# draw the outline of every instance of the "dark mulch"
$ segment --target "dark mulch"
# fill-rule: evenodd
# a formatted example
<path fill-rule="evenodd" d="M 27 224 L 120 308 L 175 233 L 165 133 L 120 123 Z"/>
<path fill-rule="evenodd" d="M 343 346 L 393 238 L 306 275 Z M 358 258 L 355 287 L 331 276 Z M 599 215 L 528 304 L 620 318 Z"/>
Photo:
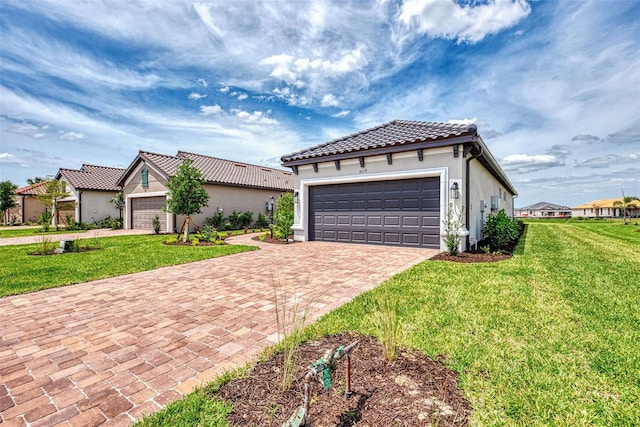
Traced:
<path fill-rule="evenodd" d="M 457 262 L 464 263 L 478 263 L 495 262 L 502 261 L 508 259 L 512 257 L 512 255 L 506 254 L 500 254 L 486 253 L 480 252 L 476 253 L 466 252 L 460 253 L 456 256 L 449 255 L 447 252 L 443 252 L 431 258 L 431 260 L 437 260 Z"/>
<path fill-rule="evenodd" d="M 266 242 L 264 243 L 281 244 L 291 244 L 300 243 L 296 241 L 292 241 L 282 240 L 284 239 L 271 238 L 270 235 L 266 235 L 263 240 L 260 240 L 260 235 L 253 237 L 252 240 Z"/>
<path fill-rule="evenodd" d="M 46 255 L 60 255 L 72 253 L 80 253 L 97 250 L 100 250 L 100 248 L 88 247 L 81 247 L 76 251 L 72 251 L 58 252 L 57 253 L 56 248 L 50 250 L 44 254 L 40 252 L 31 252 L 27 254 L 29 255 L 35 256 Z"/>
<path fill-rule="evenodd" d="M 264 362 L 259 363 L 251 370 L 246 378 L 232 381 L 222 386 L 215 395 L 233 403 L 233 411 L 229 418 L 231 426 L 282 426 L 296 409 L 303 404 L 303 378 L 312 363 L 322 357 L 326 350 L 358 341 L 358 347 L 352 352 L 352 373 L 351 380 L 353 395 L 348 401 L 344 399 L 346 358 L 342 359 L 333 376 L 333 386 L 325 392 L 317 381 L 312 382 L 310 414 L 313 427 L 328 426 L 422 426 L 434 424 L 442 426 L 466 426 L 471 412 L 470 404 L 457 389 L 457 374 L 438 362 L 419 352 L 402 351 L 394 362 L 385 362 L 381 345 L 375 338 L 351 334 L 342 334 L 304 343 L 297 348 L 296 382 L 288 392 L 282 394 L 280 390 L 283 355 L 279 354 Z"/>

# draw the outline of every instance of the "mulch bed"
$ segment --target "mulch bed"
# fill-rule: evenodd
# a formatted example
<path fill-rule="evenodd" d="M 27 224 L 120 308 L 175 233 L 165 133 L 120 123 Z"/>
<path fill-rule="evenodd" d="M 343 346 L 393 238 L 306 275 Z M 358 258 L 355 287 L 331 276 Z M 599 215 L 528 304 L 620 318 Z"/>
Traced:
<path fill-rule="evenodd" d="M 38 252 L 31 252 L 27 254 L 32 256 L 51 255 L 60 255 L 72 253 L 80 253 L 92 251 L 96 250 L 100 250 L 100 248 L 85 247 L 81 247 L 76 251 L 71 250 L 71 251 L 58 252 L 56 251 L 57 247 L 56 247 L 43 254 L 44 253 Z"/>
<path fill-rule="evenodd" d="M 419 352 L 401 351 L 397 359 L 391 363 L 384 360 L 382 346 L 375 338 L 350 333 L 326 337 L 319 340 L 304 343 L 297 348 L 296 381 L 289 391 L 282 393 L 280 387 L 282 377 L 283 355 L 279 354 L 255 365 L 245 378 L 231 381 L 222 386 L 214 395 L 233 403 L 233 412 L 228 416 L 231 426 L 282 426 L 303 402 L 303 378 L 312 363 L 322 357 L 326 350 L 358 341 L 358 346 L 352 353 L 352 369 L 351 380 L 353 395 L 347 401 L 344 397 L 346 360 L 342 359 L 332 377 L 333 386 L 325 392 L 317 380 L 313 382 L 311 389 L 310 421 L 314 427 L 327 426 L 365 426 L 369 427 L 390 426 L 406 427 L 431 425 L 448 426 L 466 426 L 471 412 L 470 404 L 457 389 L 457 374 L 438 362 Z"/>
<path fill-rule="evenodd" d="M 257 241 L 266 242 L 264 243 L 281 244 L 291 244 L 300 243 L 297 241 L 287 241 L 282 239 L 272 238 L 268 235 L 265 236 L 263 240 L 260 240 L 260 235 L 253 237 L 252 240 Z"/>
<path fill-rule="evenodd" d="M 497 254 L 478 252 L 479 253 L 466 252 L 460 253 L 456 256 L 449 255 L 447 252 L 443 252 L 431 258 L 431 260 L 436 260 L 457 262 L 462 263 L 478 263 L 495 262 L 502 261 L 508 259 L 512 257 L 512 255 L 506 254 Z"/>

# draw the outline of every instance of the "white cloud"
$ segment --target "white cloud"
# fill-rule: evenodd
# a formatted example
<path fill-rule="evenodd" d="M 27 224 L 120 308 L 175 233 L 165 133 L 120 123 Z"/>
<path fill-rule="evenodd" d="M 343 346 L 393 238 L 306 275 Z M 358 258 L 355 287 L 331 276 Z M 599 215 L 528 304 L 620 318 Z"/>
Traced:
<path fill-rule="evenodd" d="M 248 95 L 246 93 L 242 93 L 237 96 L 237 98 L 240 102 L 241 101 L 248 98 Z"/>
<path fill-rule="evenodd" d="M 329 93 L 330 94 L 326 94 L 322 97 L 321 104 L 322 107 L 335 107 L 339 105 L 339 103 L 337 99 L 334 95 Z"/>
<path fill-rule="evenodd" d="M 205 115 L 213 115 L 221 113 L 223 111 L 221 107 L 219 105 L 215 104 L 216 105 L 201 105 L 200 108 L 202 114 Z"/>
<path fill-rule="evenodd" d="M 230 88 L 228 86 L 224 86 L 226 87 L 223 87 L 217 90 L 220 92 L 223 93 L 225 93 L 225 94 L 229 92 Z"/>
<path fill-rule="evenodd" d="M 275 119 L 266 116 L 272 112 L 267 110 L 266 114 L 261 111 L 255 111 L 252 113 L 243 110 L 235 109 L 230 110 L 239 118 L 244 121 L 248 123 L 254 124 L 269 125 L 277 125 L 280 123 Z"/>
<path fill-rule="evenodd" d="M 481 40 L 487 35 L 496 33 L 514 25 L 529 14 L 531 9 L 526 0 L 490 0 L 487 4 L 477 5 L 461 5 L 452 0 L 407 0 L 402 5 L 399 19 L 404 26 L 410 30 L 414 30 L 419 34 L 427 34 L 432 37 L 438 37 L 465 42 L 475 43 Z"/>
<path fill-rule="evenodd" d="M 621 154 L 623 155 L 615 154 L 609 154 L 602 156 L 595 157 L 580 161 L 575 164 L 575 167 L 584 167 L 596 169 L 605 168 L 609 168 L 614 165 L 630 163 L 638 163 L 640 160 L 640 151 L 639 153 Z"/>
<path fill-rule="evenodd" d="M 208 84 L 207 80 L 206 80 L 202 78 L 201 78 L 197 80 L 198 83 L 202 85 L 202 86 L 206 88 L 207 86 L 208 88 Z"/>
<path fill-rule="evenodd" d="M 305 106 L 311 103 L 310 99 L 305 96 L 293 91 L 289 87 L 285 87 L 281 89 L 277 88 L 273 90 L 273 92 L 277 98 L 285 101 L 288 105 L 293 106 Z"/>
<path fill-rule="evenodd" d="M 360 44 L 357 48 L 343 51 L 340 55 L 332 60 L 318 57 L 312 59 L 308 57 L 297 57 L 283 53 L 265 58 L 260 61 L 258 65 L 271 66 L 270 76 L 299 88 L 305 87 L 313 77 L 326 78 L 358 71 L 364 68 L 368 62 L 363 52 L 364 46 Z"/>
<path fill-rule="evenodd" d="M 350 110 L 343 110 L 339 112 L 332 115 L 332 117 L 336 118 L 340 118 L 345 117 L 350 114 Z"/>
<path fill-rule="evenodd" d="M 15 156 L 9 153 L 3 152 L 5 153 L 0 153 L 0 162 L 9 162 L 14 160 Z"/>
<path fill-rule="evenodd" d="M 519 173 L 524 173 L 541 170 L 564 165 L 564 162 L 552 155 L 537 155 L 515 154 L 506 157 L 500 163 L 503 169 L 508 172 Z"/>
<path fill-rule="evenodd" d="M 207 97 L 207 95 L 200 94 L 196 92 L 192 92 L 188 95 L 188 99 L 194 100 L 198 100 Z"/>
<path fill-rule="evenodd" d="M 459 124 L 463 125 L 476 124 L 478 123 L 478 119 L 474 117 L 475 118 L 470 119 L 464 118 L 466 119 L 451 119 L 446 122 L 446 123 L 451 124 Z"/>
<path fill-rule="evenodd" d="M 81 140 L 85 138 L 85 134 L 81 132 L 68 131 L 70 132 L 59 131 L 59 139 L 66 140 Z"/>

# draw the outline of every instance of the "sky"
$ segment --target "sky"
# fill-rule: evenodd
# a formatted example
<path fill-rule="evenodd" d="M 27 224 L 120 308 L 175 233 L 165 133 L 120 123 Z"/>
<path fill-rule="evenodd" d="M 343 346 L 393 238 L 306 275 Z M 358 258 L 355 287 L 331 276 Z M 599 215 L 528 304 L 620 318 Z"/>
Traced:
<path fill-rule="evenodd" d="M 0 0 L 0 179 L 24 186 L 28 178 L 55 175 L 59 168 L 77 169 L 86 164 L 127 168 L 140 150 L 173 155 L 179 150 L 280 168 L 280 156 L 397 119 L 477 124 L 479 133 L 519 193 L 516 208 L 542 201 L 573 206 L 592 200 L 640 194 L 640 0 L 555 1 L 499 0 L 258 1 L 100 0 L 79 1 Z"/>

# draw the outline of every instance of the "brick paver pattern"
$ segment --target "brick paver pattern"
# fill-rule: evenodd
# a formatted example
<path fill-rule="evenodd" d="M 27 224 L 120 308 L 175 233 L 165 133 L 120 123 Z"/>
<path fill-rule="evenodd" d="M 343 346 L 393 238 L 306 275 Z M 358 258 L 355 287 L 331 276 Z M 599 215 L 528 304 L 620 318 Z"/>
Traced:
<path fill-rule="evenodd" d="M 300 307 L 311 306 L 309 322 L 347 302 L 357 295 L 374 287 L 394 274 L 436 254 L 436 250 L 312 242 L 276 245 L 252 241 L 248 235 L 231 238 L 232 243 L 259 245 L 261 250 L 0 299 L 0 423 L 7 426 L 125 426 L 159 409 L 227 370 L 250 362 L 260 351 L 278 340 L 273 298 L 274 284 L 287 287 L 289 297 L 296 298 Z"/>

